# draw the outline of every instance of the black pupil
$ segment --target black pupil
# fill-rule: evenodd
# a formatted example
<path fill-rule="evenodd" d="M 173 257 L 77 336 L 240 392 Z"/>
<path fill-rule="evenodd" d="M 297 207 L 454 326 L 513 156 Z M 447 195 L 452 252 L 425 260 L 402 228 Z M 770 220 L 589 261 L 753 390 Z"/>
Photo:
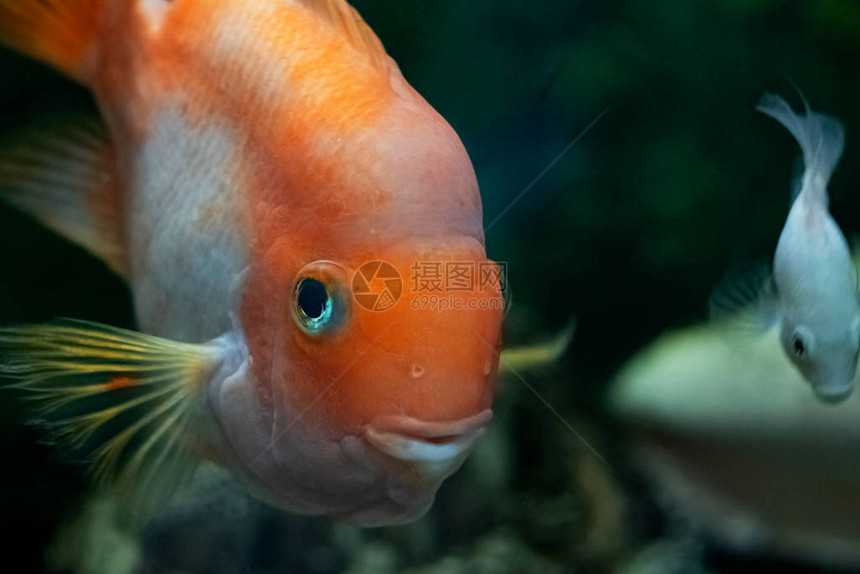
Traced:
<path fill-rule="evenodd" d="M 803 355 L 805 351 L 805 347 L 803 342 L 800 338 L 795 338 L 794 343 L 794 349 L 797 355 Z"/>
<path fill-rule="evenodd" d="M 328 294 L 324 284 L 314 279 L 304 279 L 300 285 L 298 293 L 298 305 L 304 315 L 312 319 L 316 319 L 322 316 L 328 299 Z"/>

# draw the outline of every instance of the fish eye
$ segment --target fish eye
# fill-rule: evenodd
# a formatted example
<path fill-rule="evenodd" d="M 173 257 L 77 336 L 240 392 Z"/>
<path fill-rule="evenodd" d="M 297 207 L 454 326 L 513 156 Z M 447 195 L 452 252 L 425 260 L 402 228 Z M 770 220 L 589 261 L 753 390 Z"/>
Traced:
<path fill-rule="evenodd" d="M 795 334 L 793 340 L 792 345 L 794 353 L 798 358 L 803 358 L 806 354 L 806 345 L 803 339 L 799 335 Z"/>
<path fill-rule="evenodd" d="M 292 313 L 295 321 L 302 331 L 313 336 L 331 332 L 342 323 L 346 310 L 346 298 L 341 295 L 346 275 L 340 267 L 328 261 L 317 261 L 302 269 L 294 286 L 292 301 Z"/>
<path fill-rule="evenodd" d="M 789 328 L 783 333 L 782 340 L 783 347 L 786 355 L 797 361 L 804 361 L 809 359 L 810 355 L 815 352 L 816 341 L 815 334 L 803 325 L 799 325 L 793 328 Z"/>
<path fill-rule="evenodd" d="M 298 285 L 297 302 L 298 311 L 303 321 L 308 327 L 316 327 L 330 319 L 332 310 L 331 299 L 324 284 L 315 279 L 309 278 L 305 278 L 300 281 Z"/>
<path fill-rule="evenodd" d="M 802 359 L 809 354 L 809 339 L 802 334 L 799 329 L 791 334 L 791 350 L 798 359 Z"/>

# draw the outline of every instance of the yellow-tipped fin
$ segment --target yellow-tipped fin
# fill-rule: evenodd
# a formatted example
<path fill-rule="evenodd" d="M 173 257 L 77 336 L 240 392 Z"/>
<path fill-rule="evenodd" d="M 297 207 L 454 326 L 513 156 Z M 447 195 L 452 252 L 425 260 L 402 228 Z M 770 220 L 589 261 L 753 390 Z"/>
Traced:
<path fill-rule="evenodd" d="M 82 84 L 86 84 L 88 79 L 88 66 L 92 59 L 92 53 L 98 33 L 101 16 L 102 0 L 0 0 L 0 42 L 31 57 L 42 61 Z"/>
<path fill-rule="evenodd" d="M 145 520 L 193 470 L 196 459 L 192 452 L 203 426 L 204 388 L 222 362 L 221 353 L 216 346 L 178 343 L 126 330 L 79 321 L 63 321 L 56 324 L 0 328 L 0 373 L 17 381 L 12 386 L 22 391 L 32 401 L 37 422 L 46 424 L 57 444 L 73 455 L 88 455 L 93 477 L 98 486 L 111 488 L 123 500 L 126 517 L 133 522 Z"/>
<path fill-rule="evenodd" d="M 502 352 L 500 358 L 500 372 L 516 372 L 529 370 L 550 364 L 558 360 L 564 353 L 572 341 L 576 328 L 576 321 L 572 319 L 568 326 L 552 339 L 542 344 L 507 349 Z"/>

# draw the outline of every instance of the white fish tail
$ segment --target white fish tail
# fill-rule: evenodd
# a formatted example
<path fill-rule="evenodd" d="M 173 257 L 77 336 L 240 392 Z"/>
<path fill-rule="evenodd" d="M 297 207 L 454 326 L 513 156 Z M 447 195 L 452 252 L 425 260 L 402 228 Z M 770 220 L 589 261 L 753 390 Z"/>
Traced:
<path fill-rule="evenodd" d="M 812 111 L 804 100 L 806 114 L 802 116 L 796 114 L 787 102 L 779 96 L 772 94 L 765 94 L 757 106 L 758 110 L 775 119 L 790 131 L 802 149 L 804 164 L 804 170 L 799 190 L 821 195 L 825 205 L 827 204 L 826 188 L 830 178 L 843 152 L 845 135 L 843 124 L 838 119 Z"/>

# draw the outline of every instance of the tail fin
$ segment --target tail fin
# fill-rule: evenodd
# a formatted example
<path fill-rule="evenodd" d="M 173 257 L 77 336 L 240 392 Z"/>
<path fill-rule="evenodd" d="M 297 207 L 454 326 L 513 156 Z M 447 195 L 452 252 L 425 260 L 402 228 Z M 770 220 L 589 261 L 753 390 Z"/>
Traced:
<path fill-rule="evenodd" d="M 103 0 L 0 0 L 0 42 L 24 54 L 44 62 L 82 84 L 87 84 L 88 77 L 87 68 L 98 32 Z"/>
<path fill-rule="evenodd" d="M 841 122 L 835 118 L 812 111 L 804 100 L 806 111 L 805 116 L 797 115 L 783 98 L 772 94 L 765 94 L 756 108 L 781 123 L 796 139 L 802 150 L 804 162 L 804 170 L 801 189 L 811 188 L 818 192 L 825 193 L 828 182 L 843 152 L 845 135 L 844 128 Z"/>

